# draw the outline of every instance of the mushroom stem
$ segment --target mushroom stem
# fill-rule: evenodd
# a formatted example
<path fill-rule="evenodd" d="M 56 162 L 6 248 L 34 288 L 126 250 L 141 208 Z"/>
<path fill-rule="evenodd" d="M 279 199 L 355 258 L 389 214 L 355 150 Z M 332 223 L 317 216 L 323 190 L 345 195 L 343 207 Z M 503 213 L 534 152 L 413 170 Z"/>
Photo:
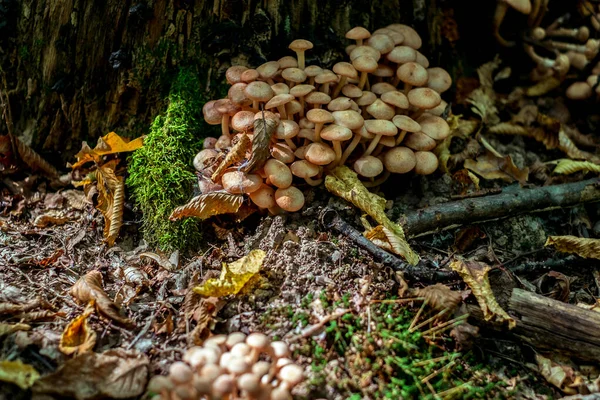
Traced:
<path fill-rule="evenodd" d="M 231 138 L 230 132 L 229 129 L 229 115 L 223 113 L 221 126 L 222 130 L 222 135 L 227 136 L 225 137 Z"/>
<path fill-rule="evenodd" d="M 336 86 L 331 96 L 332 98 L 332 99 L 337 97 L 343 87 L 346 83 L 347 81 L 347 77 L 342 75 L 340 80 Z"/>
<path fill-rule="evenodd" d="M 407 132 L 406 130 L 402 130 L 398 136 L 395 143 L 397 147 L 400 143 L 401 143 L 405 136 L 406 136 Z"/>
<path fill-rule="evenodd" d="M 383 135 L 376 135 L 372 140 L 362 156 L 363 157 L 370 155 L 373 151 L 379 142 L 382 136 Z"/>
<path fill-rule="evenodd" d="M 318 186 L 323 182 L 323 178 L 314 179 L 312 178 L 305 178 L 306 183 L 310 185 L 311 186 Z"/>
<path fill-rule="evenodd" d="M 382 152 L 384 147 L 382 143 L 379 143 L 376 148 L 371 154 L 372 156 L 376 157 Z"/>
<path fill-rule="evenodd" d="M 333 148 L 335 152 L 335 160 L 329 165 L 332 167 L 338 165 L 339 162 L 342 156 L 341 143 L 340 141 L 332 141 L 333 145 Z"/>
<path fill-rule="evenodd" d="M 314 142 L 321 142 L 321 140 L 320 133 L 324 125 L 324 123 L 316 123 L 315 126 L 315 138 Z"/>
<path fill-rule="evenodd" d="M 417 109 L 410 117 L 414 120 L 418 119 L 425 111 L 424 109 Z"/>
<path fill-rule="evenodd" d="M 302 51 L 296 51 L 298 63 L 298 68 L 304 70 L 305 68 L 305 53 L 302 49 Z"/>
<path fill-rule="evenodd" d="M 498 0 L 493 20 L 493 34 L 499 44 L 505 47 L 513 47 L 515 44 L 515 42 L 508 41 L 501 36 L 500 31 L 500 27 L 504 19 L 509 6 L 504 0 Z"/>
<path fill-rule="evenodd" d="M 284 139 L 287 144 L 293 151 L 297 148 L 293 141 L 292 142 L 291 138 L 288 138 Z"/>
<path fill-rule="evenodd" d="M 348 146 L 344 151 L 340 160 L 340 164 L 344 164 L 353 151 L 361 140 L 361 135 L 357 133 L 356 132 L 351 142 Z"/>
<path fill-rule="evenodd" d="M 388 179 L 391 174 L 388 170 L 384 170 L 384 171 L 380 177 L 375 180 L 371 181 L 363 182 L 363 185 L 368 188 L 378 186 L 382 184 Z"/>
<path fill-rule="evenodd" d="M 301 105 L 301 109 L 299 114 L 300 118 L 304 117 L 305 115 L 305 110 L 304 112 L 305 105 L 305 101 L 304 96 L 301 96 L 299 99 L 299 101 Z"/>
<path fill-rule="evenodd" d="M 413 85 L 409 83 L 405 83 L 404 88 L 404 94 L 407 95 L 408 95 L 408 93 L 413 87 Z"/>
<path fill-rule="evenodd" d="M 278 105 L 277 108 L 280 114 L 280 119 L 282 120 L 287 119 L 287 115 L 286 113 L 285 106 L 283 105 Z"/>
<path fill-rule="evenodd" d="M 367 82 L 368 72 L 364 71 L 362 71 L 358 87 L 362 90 Z"/>

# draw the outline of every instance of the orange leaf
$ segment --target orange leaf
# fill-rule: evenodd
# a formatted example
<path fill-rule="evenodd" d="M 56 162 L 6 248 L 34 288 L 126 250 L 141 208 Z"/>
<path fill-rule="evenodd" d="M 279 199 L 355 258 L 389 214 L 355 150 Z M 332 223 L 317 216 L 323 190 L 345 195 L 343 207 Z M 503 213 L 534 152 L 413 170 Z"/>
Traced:
<path fill-rule="evenodd" d="M 124 198 L 124 181 L 122 176 L 116 176 L 114 170 L 118 160 L 113 160 L 97 168 L 97 172 L 98 190 L 99 192 L 97 209 L 103 214 L 105 222 L 104 231 L 104 237 L 110 247 L 113 245 L 118 235 L 119 230 L 122 225 Z"/>
<path fill-rule="evenodd" d="M 88 320 L 89 316 L 94 308 L 88 307 L 84 312 L 69 323 L 66 327 L 61 336 L 59 346 L 59 350 L 66 355 L 79 354 L 87 351 L 91 351 L 95 345 L 96 341 L 96 333 L 89 327 Z"/>
<path fill-rule="evenodd" d="M 135 151 L 143 146 L 143 136 L 130 141 L 129 139 L 123 138 L 114 132 L 110 132 L 110 133 L 99 139 L 95 148 L 91 149 L 86 141 L 82 143 L 82 149 L 75 155 L 77 162 L 70 167 L 75 169 L 88 162 L 94 161 L 98 165 L 102 156 L 105 155 L 118 153 Z"/>
<path fill-rule="evenodd" d="M 215 215 L 237 212 L 243 201 L 243 196 L 229 193 L 224 191 L 217 191 L 197 196 L 190 200 L 186 205 L 178 207 L 172 212 L 169 218 L 172 221 L 180 219 L 184 217 L 196 217 L 203 220 Z"/>

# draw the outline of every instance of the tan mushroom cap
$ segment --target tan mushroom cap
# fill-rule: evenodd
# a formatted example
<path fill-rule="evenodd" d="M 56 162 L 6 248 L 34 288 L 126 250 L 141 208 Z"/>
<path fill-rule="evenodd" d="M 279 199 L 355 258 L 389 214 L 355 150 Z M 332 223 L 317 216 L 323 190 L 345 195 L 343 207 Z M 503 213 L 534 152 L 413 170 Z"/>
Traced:
<path fill-rule="evenodd" d="M 217 140 L 215 143 L 215 149 L 218 150 L 223 150 L 228 148 L 231 147 L 231 138 L 227 136 L 223 135 L 221 135 Z"/>
<path fill-rule="evenodd" d="M 228 93 L 228 98 L 232 100 L 235 103 L 242 106 L 248 105 L 252 103 L 252 100 L 247 97 L 244 91 L 247 85 L 247 84 L 243 82 L 238 83 L 234 84 L 229 88 Z"/>
<path fill-rule="evenodd" d="M 274 96 L 282 94 L 290 94 L 290 89 L 288 85 L 284 83 L 280 82 L 272 85 L 271 86 L 272 91 L 273 89 L 274 95 Z"/>
<path fill-rule="evenodd" d="M 374 177 L 382 173 L 384 168 L 383 164 L 381 160 L 373 156 L 364 156 L 356 160 L 353 165 L 354 170 L 360 175 L 365 177 L 370 178 Z"/>
<path fill-rule="evenodd" d="M 203 149 L 196 155 L 193 161 L 194 168 L 199 172 L 202 172 L 211 165 L 219 154 L 219 152 L 213 149 Z"/>
<path fill-rule="evenodd" d="M 415 169 L 415 173 L 422 175 L 427 175 L 431 174 L 437 170 L 439 163 L 438 159 L 436 155 L 428 151 L 416 151 L 415 154 L 416 162 Z"/>
<path fill-rule="evenodd" d="M 425 68 L 429 68 L 430 63 L 426 56 L 425 56 L 421 53 L 418 50 L 417 52 L 417 56 L 415 62 L 419 64 Z"/>
<path fill-rule="evenodd" d="M 351 130 L 344 126 L 336 125 L 337 124 L 332 124 L 327 126 L 322 130 L 320 134 L 321 138 L 330 141 L 343 141 L 351 139 L 353 135 Z"/>
<path fill-rule="evenodd" d="M 369 56 L 361 56 L 352 60 L 352 64 L 357 71 L 370 73 L 376 70 L 378 66 L 377 61 L 373 58 Z"/>
<path fill-rule="evenodd" d="M 290 89 L 289 90 L 289 94 L 293 95 L 294 97 L 299 98 L 305 96 L 314 90 L 315 90 L 315 86 L 307 84 L 298 84 L 300 85 L 296 85 Z"/>
<path fill-rule="evenodd" d="M 254 119 L 255 121 L 260 119 L 273 120 L 275 121 L 275 124 L 279 124 L 280 120 L 280 119 L 279 115 L 270 111 L 260 111 L 255 114 Z"/>
<path fill-rule="evenodd" d="M 428 88 L 416 88 L 409 91 L 407 95 L 410 104 L 416 107 L 423 109 L 431 109 L 435 107 L 440 104 L 441 100 L 439 93 L 432 89 Z"/>
<path fill-rule="evenodd" d="M 275 77 L 279 71 L 280 66 L 278 62 L 276 61 L 269 61 L 256 68 L 257 72 L 258 72 L 260 77 L 265 80 L 271 79 Z"/>
<path fill-rule="evenodd" d="M 448 123 L 441 117 L 429 114 L 424 114 L 417 120 L 421 127 L 421 131 L 430 137 L 438 141 L 443 140 L 450 135 L 450 129 Z"/>
<path fill-rule="evenodd" d="M 241 75 L 244 71 L 248 69 L 247 67 L 243 66 L 239 65 L 241 66 L 233 66 L 228 68 L 226 72 L 226 79 L 229 84 L 233 85 L 233 84 L 241 82 Z"/>
<path fill-rule="evenodd" d="M 336 74 L 329 70 L 322 70 L 324 71 L 315 76 L 315 82 L 319 84 L 337 83 L 339 78 Z"/>
<path fill-rule="evenodd" d="M 206 103 L 205 103 L 202 110 L 204 118 L 207 123 L 211 125 L 217 125 L 221 124 L 222 120 L 222 114 L 217 110 L 215 106 L 216 104 L 216 100 L 212 100 Z"/>
<path fill-rule="evenodd" d="M 401 130 L 409 132 L 417 132 L 421 131 L 421 125 L 408 116 L 404 115 L 396 115 L 391 121 Z"/>
<path fill-rule="evenodd" d="M 408 134 L 405 138 L 402 144 L 414 150 L 421 151 L 428 151 L 433 149 L 437 146 L 435 140 L 430 137 L 422 132 L 414 132 Z"/>
<path fill-rule="evenodd" d="M 358 74 L 356 69 L 355 69 L 353 65 L 347 62 L 337 62 L 333 67 L 333 71 L 335 74 L 349 78 L 357 79 L 358 78 Z"/>
<path fill-rule="evenodd" d="M 302 192 L 297 188 L 293 186 L 283 189 L 281 188 L 276 190 L 275 194 L 275 198 L 276 204 L 284 210 L 290 212 L 295 212 L 301 209 L 304 205 L 305 200 Z"/>
<path fill-rule="evenodd" d="M 517 11 L 524 14 L 530 14 L 532 9 L 531 0 L 502 0 L 505 2 Z"/>
<path fill-rule="evenodd" d="M 395 147 L 396 145 L 396 137 L 392 136 L 382 136 L 379 141 L 379 145 L 380 144 L 386 147 Z"/>
<path fill-rule="evenodd" d="M 236 113 L 241 110 L 241 106 L 235 103 L 231 100 L 228 98 L 224 99 L 217 100 L 214 106 L 218 112 L 222 115 L 228 115 L 232 116 Z"/>
<path fill-rule="evenodd" d="M 307 112 L 306 117 L 309 121 L 315 124 L 323 124 L 330 123 L 334 122 L 334 118 L 332 114 L 328 111 L 323 109 L 312 109 Z"/>
<path fill-rule="evenodd" d="M 386 152 L 383 158 L 383 162 L 385 167 L 389 172 L 402 174 L 410 172 L 415 167 L 416 163 L 416 158 L 414 153 L 411 149 L 401 146 L 390 149 Z"/>
<path fill-rule="evenodd" d="M 383 34 L 373 34 L 367 41 L 368 45 L 379 51 L 382 55 L 390 52 L 394 48 L 395 44 L 391 37 L 387 35 Z"/>
<path fill-rule="evenodd" d="M 386 27 L 402 34 L 404 38 L 403 44 L 411 47 L 417 50 L 422 46 L 422 41 L 420 37 L 416 31 L 412 27 L 402 24 L 393 24 Z"/>
<path fill-rule="evenodd" d="M 334 99 L 327 105 L 327 109 L 330 111 L 341 111 L 350 109 L 352 105 L 352 101 L 351 99 L 347 97 L 342 96 Z"/>
<path fill-rule="evenodd" d="M 233 116 L 231 121 L 231 125 L 233 129 L 239 132 L 245 132 L 253 129 L 254 123 L 254 119 L 255 113 L 251 111 L 239 111 Z"/>
<path fill-rule="evenodd" d="M 346 96 L 350 98 L 358 98 L 362 96 L 362 90 L 357 87 L 356 85 L 351 84 L 347 84 L 342 87 L 342 93 Z"/>
<path fill-rule="evenodd" d="M 316 141 L 316 133 L 315 129 L 307 128 L 301 128 L 298 134 L 299 139 L 300 138 L 307 139 L 312 142 Z"/>
<path fill-rule="evenodd" d="M 303 51 L 308 50 L 313 48 L 313 43 L 307 40 L 303 39 L 296 39 L 290 43 L 289 48 L 293 51 Z"/>
<path fill-rule="evenodd" d="M 387 104 L 380 99 L 376 99 L 373 103 L 366 108 L 367 113 L 377 119 L 382 119 L 391 120 L 395 115 L 395 108 Z"/>
<path fill-rule="evenodd" d="M 396 90 L 386 92 L 381 95 L 381 100 L 387 104 L 400 108 L 404 109 L 408 109 L 410 105 L 407 96 L 403 93 Z"/>
<path fill-rule="evenodd" d="M 592 89 L 590 85 L 586 82 L 575 82 L 570 85 L 566 91 L 566 95 L 569 99 L 576 100 L 583 100 L 591 97 L 592 93 Z"/>
<path fill-rule="evenodd" d="M 267 102 L 275 95 L 271 87 L 268 83 L 260 81 L 256 81 L 248 84 L 244 90 L 244 92 L 248 98 L 254 101 L 261 102 Z"/>
<path fill-rule="evenodd" d="M 306 160 L 299 160 L 292 163 L 290 167 L 292 174 L 302 179 L 311 178 L 319 174 L 320 170 L 319 166 L 313 164 Z"/>
<path fill-rule="evenodd" d="M 348 39 L 357 41 L 357 44 L 360 45 L 362 44 L 363 40 L 368 39 L 371 35 L 369 31 L 366 28 L 358 26 L 351 29 L 347 32 L 346 31 L 345 37 Z"/>
<path fill-rule="evenodd" d="M 254 174 L 249 174 L 239 171 L 231 171 L 223 174 L 221 180 L 224 189 L 230 193 L 235 194 L 242 194 L 240 193 L 248 194 L 257 190 L 263 182 L 261 176 Z"/>
<path fill-rule="evenodd" d="M 312 66 L 307 66 L 304 70 L 308 77 L 315 77 L 323 72 L 323 70 L 321 67 L 314 65 L 310 65 Z"/>
<path fill-rule="evenodd" d="M 301 113 L 299 112 L 303 111 L 303 107 L 300 102 L 296 100 L 292 100 L 292 101 L 286 104 L 286 112 L 288 116 L 292 116 L 294 114 Z M 288 117 L 288 118 L 292 119 L 289 117 Z"/>
<path fill-rule="evenodd" d="M 356 46 L 350 53 L 349 57 L 352 62 L 359 57 L 366 56 L 371 58 L 378 62 L 381 57 L 381 53 L 377 50 L 370 46 Z"/>
<path fill-rule="evenodd" d="M 247 83 L 249 83 L 258 79 L 260 75 L 259 74 L 257 70 L 253 69 L 248 69 L 244 71 L 243 71 L 241 75 L 241 81 Z"/>
<path fill-rule="evenodd" d="M 381 33 L 386 35 L 390 37 L 393 41 L 395 45 L 399 45 L 403 43 L 404 41 L 404 36 L 400 33 L 392 30 L 388 28 L 381 28 L 376 30 L 373 34 L 377 34 Z"/>
<path fill-rule="evenodd" d="M 275 143 L 272 147 L 270 151 L 272 157 L 286 164 L 292 163 L 295 159 L 294 151 L 290 147 L 284 143 Z M 302 132 L 302 130 L 299 131 Z"/>
<path fill-rule="evenodd" d="M 393 85 L 387 82 L 379 82 L 371 86 L 371 91 L 376 94 L 376 95 L 381 96 L 385 93 L 395 91 L 397 91 L 397 88 Z"/>
<path fill-rule="evenodd" d="M 417 52 L 414 48 L 407 46 L 403 45 L 401 46 L 397 46 L 390 52 L 385 57 L 390 61 L 399 64 L 416 61 Z"/>
<path fill-rule="evenodd" d="M 418 63 L 414 62 L 410 62 L 403 64 L 397 69 L 396 74 L 399 79 L 403 82 L 415 86 L 421 86 L 425 85 L 428 81 L 428 73 L 426 69 Z"/>
<path fill-rule="evenodd" d="M 265 108 L 266 109 L 270 109 L 282 106 L 295 99 L 294 95 L 288 94 L 280 94 L 273 97 L 266 103 Z"/>
<path fill-rule="evenodd" d="M 287 68 L 282 71 L 281 75 L 285 80 L 296 83 L 301 83 L 305 81 L 307 77 L 307 76 L 303 69 L 291 67 L 292 68 Z"/>
<path fill-rule="evenodd" d="M 277 126 L 275 132 L 275 137 L 282 140 L 286 139 L 290 139 L 294 137 L 298 134 L 300 129 L 298 123 L 292 120 L 281 120 Z"/>
<path fill-rule="evenodd" d="M 367 106 L 368 106 L 378 99 L 376 94 L 370 91 L 367 91 L 363 90 L 363 93 L 361 97 L 355 100 L 358 106 L 362 107 Z"/>
<path fill-rule="evenodd" d="M 322 92 L 312 92 L 305 96 L 305 102 L 311 104 L 316 105 L 320 105 L 327 104 L 331 101 L 331 97 L 328 95 Z"/>
<path fill-rule="evenodd" d="M 298 66 L 298 62 L 296 58 L 291 56 L 284 56 L 277 61 L 281 69 L 290 68 L 297 68 Z"/>
<path fill-rule="evenodd" d="M 334 161 L 336 156 L 335 152 L 332 148 L 327 145 L 323 143 L 312 143 L 307 146 L 304 156 L 305 159 L 316 165 L 325 165 L 329 164 Z"/>
<path fill-rule="evenodd" d="M 374 119 L 372 120 L 365 120 L 364 123 L 365 127 L 369 133 L 377 135 L 388 136 L 393 136 L 398 133 L 398 129 L 395 124 L 388 120 L 382 119 Z"/>
<path fill-rule="evenodd" d="M 448 103 L 442 99 L 439 105 L 431 109 L 427 110 L 428 113 L 433 115 L 440 116 L 445 112 L 448 105 Z"/>
<path fill-rule="evenodd" d="M 292 182 L 292 175 L 290 170 L 288 166 L 282 162 L 278 160 L 270 158 L 272 159 L 268 159 L 264 166 L 264 171 L 270 183 L 275 186 L 279 188 L 286 188 L 290 186 Z"/>
<path fill-rule="evenodd" d="M 304 146 L 300 146 L 294 151 L 294 155 L 299 159 L 305 159 L 306 152 L 308 149 L 308 145 L 302 145 Z M 335 152 L 334 155 L 335 157 Z"/>
<path fill-rule="evenodd" d="M 443 93 L 451 87 L 452 83 L 452 79 L 447 71 L 439 67 L 427 68 L 428 75 L 427 86 L 428 87 L 440 93 Z"/>
<path fill-rule="evenodd" d="M 385 78 L 393 77 L 395 73 L 395 69 L 387 65 L 379 63 L 378 68 L 374 71 L 372 73 L 373 75 L 378 77 Z"/>
<path fill-rule="evenodd" d="M 353 110 L 345 110 L 341 111 L 336 111 L 332 112 L 335 122 L 335 124 L 347 127 L 348 129 L 353 130 L 360 128 L 364 124 L 364 120 L 362 116 L 357 112 Z"/>

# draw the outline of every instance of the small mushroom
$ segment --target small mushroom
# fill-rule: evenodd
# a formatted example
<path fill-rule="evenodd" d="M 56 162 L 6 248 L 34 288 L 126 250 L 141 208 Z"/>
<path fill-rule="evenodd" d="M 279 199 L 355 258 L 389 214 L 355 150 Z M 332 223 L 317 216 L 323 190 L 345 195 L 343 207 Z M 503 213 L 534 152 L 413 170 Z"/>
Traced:
<path fill-rule="evenodd" d="M 331 124 L 324 128 L 320 134 L 321 138 L 332 142 L 335 153 L 335 159 L 332 164 L 332 166 L 335 166 L 341 158 L 342 155 L 341 142 L 352 139 L 352 132 L 349 128 L 335 124 Z"/>
<path fill-rule="evenodd" d="M 380 174 L 384 170 L 383 164 L 380 159 L 373 156 L 368 155 L 360 158 L 355 161 L 353 166 L 355 171 L 360 175 L 368 178 L 372 178 Z"/>
<path fill-rule="evenodd" d="M 416 174 L 423 175 L 427 175 L 431 174 L 437 170 L 439 163 L 438 159 L 436 155 L 428 151 L 416 151 L 415 154 L 416 164 L 414 169 Z"/>
<path fill-rule="evenodd" d="M 346 31 L 345 37 L 348 39 L 355 40 L 357 46 L 361 46 L 362 45 L 364 40 L 369 38 L 371 35 L 369 31 L 366 28 L 358 26 L 351 29 L 347 32 Z"/>
<path fill-rule="evenodd" d="M 295 52 L 297 56 L 298 62 L 298 68 L 303 69 L 305 68 L 305 51 L 313 48 L 313 43 L 307 40 L 301 39 L 295 39 L 288 47 Z"/>
<path fill-rule="evenodd" d="M 393 148 L 386 152 L 383 158 L 383 162 L 386 169 L 391 172 L 394 173 L 404 174 L 413 170 L 416 164 L 416 158 L 414 152 L 410 149 L 406 147 L 401 146 Z"/>
<path fill-rule="evenodd" d="M 368 132 L 374 134 L 375 138 L 371 142 L 365 151 L 363 157 L 370 155 L 376 147 L 378 143 L 382 136 L 395 136 L 398 132 L 398 128 L 391 121 L 380 119 L 376 119 L 374 120 L 366 120 L 364 123 L 366 128 Z"/>
<path fill-rule="evenodd" d="M 304 205 L 305 199 L 303 193 L 297 188 L 293 186 L 283 189 L 277 189 L 275 193 L 275 200 L 278 206 L 284 210 L 290 212 L 295 212 L 301 209 Z"/>
<path fill-rule="evenodd" d="M 239 171 L 231 171 L 223 174 L 221 181 L 224 189 L 230 193 L 235 194 L 239 194 L 243 193 L 248 194 L 258 190 L 262 183 L 262 178 L 255 174 L 249 174 Z"/>
<path fill-rule="evenodd" d="M 251 201 L 259 207 L 267 209 L 275 206 L 275 202 L 274 195 L 275 191 L 270 185 L 262 184 L 259 189 L 249 194 Z"/>
<path fill-rule="evenodd" d="M 321 179 L 314 180 L 313 177 L 317 176 L 320 172 L 319 166 L 313 164 L 306 160 L 298 160 L 291 164 L 290 168 L 293 175 L 305 180 L 309 185 L 314 186 L 321 184 L 323 180 Z"/>
<path fill-rule="evenodd" d="M 264 166 L 264 170 L 270 183 L 278 188 L 286 188 L 290 186 L 292 182 L 292 174 L 290 170 L 287 165 L 278 160 L 274 159 L 268 159 Z"/>

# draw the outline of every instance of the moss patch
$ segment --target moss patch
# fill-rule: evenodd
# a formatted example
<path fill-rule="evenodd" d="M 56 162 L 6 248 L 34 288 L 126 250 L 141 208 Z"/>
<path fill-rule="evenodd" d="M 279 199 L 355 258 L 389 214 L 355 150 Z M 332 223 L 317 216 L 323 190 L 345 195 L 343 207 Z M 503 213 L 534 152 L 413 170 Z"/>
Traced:
<path fill-rule="evenodd" d="M 182 69 L 174 81 L 169 96 L 169 104 L 165 115 L 156 117 L 144 142 L 144 147 L 133 153 L 130 159 L 127 185 L 133 195 L 136 206 L 143 213 L 142 222 L 142 231 L 144 239 L 152 246 L 165 251 L 170 251 L 175 249 L 186 250 L 199 247 L 201 237 L 200 223 L 193 219 L 171 222 L 168 217 L 174 208 L 185 203 L 191 196 L 196 179 L 192 165 L 193 158 L 201 147 L 200 129 L 202 122 L 201 112 L 203 100 L 199 89 L 200 85 L 197 75 L 188 69 Z"/>

